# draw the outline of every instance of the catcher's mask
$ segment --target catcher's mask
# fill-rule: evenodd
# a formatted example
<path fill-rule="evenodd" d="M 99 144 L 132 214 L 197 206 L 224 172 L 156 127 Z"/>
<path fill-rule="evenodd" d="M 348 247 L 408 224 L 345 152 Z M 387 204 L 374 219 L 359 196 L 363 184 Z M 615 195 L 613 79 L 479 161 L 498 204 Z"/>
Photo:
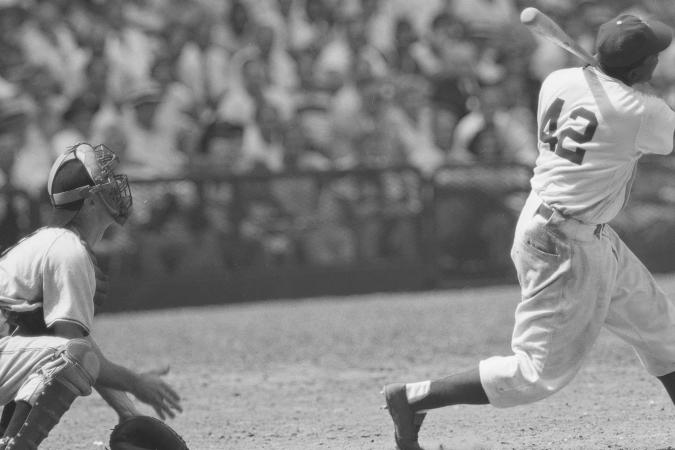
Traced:
<path fill-rule="evenodd" d="M 114 169 L 118 163 L 118 156 L 104 145 L 93 146 L 87 143 L 79 143 L 71 147 L 54 162 L 50 172 L 47 186 L 48 192 L 54 211 L 50 224 L 56 226 L 63 226 L 67 224 L 77 215 L 83 200 L 93 195 L 97 195 L 101 199 L 107 210 L 118 224 L 124 224 L 129 215 L 132 204 L 132 197 L 127 176 L 122 174 L 115 174 Z"/>

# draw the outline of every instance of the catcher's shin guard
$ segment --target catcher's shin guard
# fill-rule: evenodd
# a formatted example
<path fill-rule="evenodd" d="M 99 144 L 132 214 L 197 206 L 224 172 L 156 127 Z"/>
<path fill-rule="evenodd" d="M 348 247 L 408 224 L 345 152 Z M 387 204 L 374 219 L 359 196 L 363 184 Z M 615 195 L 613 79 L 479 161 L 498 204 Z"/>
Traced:
<path fill-rule="evenodd" d="M 42 442 L 72 404 L 76 397 L 89 395 L 98 375 L 99 367 L 99 360 L 88 342 L 82 339 L 73 339 L 68 342 L 60 353 L 56 355 L 55 360 L 46 364 L 26 381 L 17 395 L 17 401 L 25 401 L 31 405 L 30 411 L 16 434 L 9 439 L 6 450 L 34 450 Z"/>

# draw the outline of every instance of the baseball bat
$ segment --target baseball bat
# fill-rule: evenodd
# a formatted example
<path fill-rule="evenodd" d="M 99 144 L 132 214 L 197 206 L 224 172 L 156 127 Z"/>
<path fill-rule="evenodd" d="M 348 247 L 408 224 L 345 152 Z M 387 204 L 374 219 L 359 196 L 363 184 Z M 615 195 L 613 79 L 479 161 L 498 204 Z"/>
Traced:
<path fill-rule="evenodd" d="M 597 65 L 597 60 L 575 41 L 552 19 L 547 15 L 536 8 L 532 7 L 528 7 L 522 10 L 520 17 L 521 23 L 528 27 L 533 32 L 554 43 L 582 60 L 586 63 L 595 66 Z"/>

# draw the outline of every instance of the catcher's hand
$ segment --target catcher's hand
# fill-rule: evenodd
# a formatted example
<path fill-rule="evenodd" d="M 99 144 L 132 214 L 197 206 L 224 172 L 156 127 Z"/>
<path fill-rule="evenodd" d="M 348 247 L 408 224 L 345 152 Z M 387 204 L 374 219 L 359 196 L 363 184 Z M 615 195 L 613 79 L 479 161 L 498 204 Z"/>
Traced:
<path fill-rule="evenodd" d="M 139 373 L 131 392 L 137 399 L 153 407 L 158 416 L 163 420 L 167 417 L 174 418 L 176 412 L 182 412 L 182 408 L 180 402 L 180 397 L 173 387 L 172 387 L 161 379 L 169 370 L 169 366 L 160 369 Z"/>
<path fill-rule="evenodd" d="M 111 433 L 109 441 L 110 450 L 189 450 L 185 442 L 180 435 L 165 423 L 158 419 L 148 416 L 136 416 L 124 420 L 114 427 Z"/>

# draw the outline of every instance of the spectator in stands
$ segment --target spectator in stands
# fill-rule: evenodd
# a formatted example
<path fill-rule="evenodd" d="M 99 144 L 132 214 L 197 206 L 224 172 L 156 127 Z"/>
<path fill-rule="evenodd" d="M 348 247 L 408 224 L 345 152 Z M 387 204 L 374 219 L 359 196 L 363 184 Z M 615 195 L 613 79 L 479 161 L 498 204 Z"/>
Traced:
<path fill-rule="evenodd" d="M 341 86 L 331 97 L 328 107 L 328 111 L 335 139 L 334 145 L 340 147 L 339 153 L 350 156 L 341 167 L 354 167 L 357 163 L 357 156 L 359 152 L 359 140 L 371 123 L 362 120 L 363 103 L 364 99 L 363 92 L 370 86 L 385 78 L 389 71 L 383 56 L 372 47 L 362 47 L 360 52 L 357 42 L 364 37 L 355 32 L 350 39 L 350 46 L 353 56 Z"/>
<path fill-rule="evenodd" d="M 9 1 L 0 3 L 0 41 L 4 46 L 10 44 L 14 44 L 16 50 L 20 53 L 22 49 L 19 47 L 20 38 L 24 28 L 26 21 L 30 18 L 30 14 L 28 8 L 20 2 L 13 2 Z M 8 55 L 2 55 L 3 59 Z M 3 65 L 3 68 L 8 67 Z"/>
<path fill-rule="evenodd" d="M 362 133 L 359 137 L 357 159 L 359 167 L 382 168 L 402 165 L 408 163 L 406 150 L 400 134 L 391 118 L 392 109 L 396 107 L 393 104 L 395 88 L 392 82 L 379 81 L 372 83 L 363 88 L 363 100 L 359 119 L 363 124 Z"/>
<path fill-rule="evenodd" d="M 350 209 L 349 204 L 340 191 L 339 182 L 335 182 L 323 189 L 317 202 L 317 209 L 314 220 L 302 235 L 302 250 L 308 264 L 321 265 L 341 265 L 354 263 L 358 257 L 356 240 L 350 219 Z"/>
<path fill-rule="evenodd" d="M 25 146 L 26 139 L 27 113 L 24 106 L 21 102 L 14 99 L 5 99 L 0 102 L 0 186 L 13 185 L 13 169 L 16 158 L 17 152 Z"/>
<path fill-rule="evenodd" d="M 33 123 L 47 139 L 60 130 L 61 124 L 61 117 L 72 98 L 64 94 L 62 86 L 45 65 L 24 65 L 21 70 L 16 81 L 16 85 L 22 92 L 21 97 L 27 101 Z"/>
<path fill-rule="evenodd" d="M 95 19 L 97 24 L 104 27 L 103 53 L 108 62 L 110 90 L 113 97 L 122 101 L 127 100 L 129 91 L 146 82 L 149 76 L 158 44 L 154 37 L 145 31 L 139 23 L 133 22 L 126 17 L 126 11 L 129 6 L 126 2 L 105 2 L 100 5 L 100 17 Z"/>
<path fill-rule="evenodd" d="M 40 65 L 48 69 L 49 73 L 57 80 L 64 95 L 71 97 L 80 91 L 85 82 L 84 75 L 84 68 L 89 58 L 88 52 L 79 45 L 74 34 L 71 29 L 62 19 L 65 12 L 65 5 L 58 2 L 39 2 L 31 8 L 31 14 L 23 27 L 19 37 L 28 64 Z"/>
<path fill-rule="evenodd" d="M 307 170 L 311 171 L 322 170 L 328 170 L 331 165 L 330 160 L 323 154 L 315 150 L 305 132 L 300 118 L 295 117 L 289 121 L 283 132 L 282 140 L 283 144 L 283 166 L 285 172 L 293 173 L 299 171 Z"/>
<path fill-rule="evenodd" d="M 533 114 L 529 109 L 518 104 L 517 100 L 524 97 L 524 93 L 517 89 L 519 85 L 511 84 L 500 84 L 502 85 L 484 86 L 481 90 L 480 102 L 479 107 L 463 118 L 457 126 L 455 134 L 455 151 L 468 152 L 473 155 L 475 161 L 512 162 L 528 165 L 533 165 L 537 155 L 537 150 L 534 131 L 535 121 Z M 505 88 L 508 85 L 512 92 Z"/>
<path fill-rule="evenodd" d="M 217 120 L 208 125 L 205 129 L 194 152 L 191 156 L 189 166 L 191 170 L 200 173 L 219 173 L 228 174 L 245 172 L 248 168 L 243 157 L 243 142 L 244 128 L 243 124 L 221 120 Z"/>
<path fill-rule="evenodd" d="M 327 38 L 330 36 L 332 28 L 335 22 L 337 12 L 334 8 L 334 4 L 327 0 L 303 0 L 304 7 L 302 10 L 308 31 L 307 36 L 308 42 L 316 42 L 321 46 L 325 43 Z"/>
<path fill-rule="evenodd" d="M 175 79 L 188 89 L 191 94 L 192 106 L 196 111 L 212 111 L 223 98 L 230 84 L 228 68 L 230 54 L 225 47 L 215 42 L 213 38 L 214 28 L 212 16 L 206 11 L 193 6 L 188 15 L 175 25 L 185 33 L 185 42 L 179 43 L 180 47 L 176 60 L 166 60 L 162 62 L 174 64 L 175 69 L 170 70 Z"/>
<path fill-rule="evenodd" d="M 56 133 L 52 139 L 52 147 L 54 150 L 54 158 L 73 145 L 73 143 L 84 142 L 94 142 L 91 135 L 94 119 L 101 106 L 100 101 L 93 92 L 87 92 L 73 99 L 63 113 L 60 130 Z"/>
<path fill-rule="evenodd" d="M 433 112 L 430 100 L 430 85 L 421 75 L 401 75 L 394 80 L 394 101 L 388 115 L 387 120 L 391 123 L 392 129 L 398 133 L 406 154 L 407 161 L 427 175 L 431 175 L 444 161 L 444 156 L 442 152 L 436 145 L 433 133 Z"/>
<path fill-rule="evenodd" d="M 253 34 L 254 36 L 252 45 L 258 50 L 258 55 L 260 59 L 265 65 L 270 76 L 270 83 L 280 90 L 289 91 L 297 87 L 298 83 L 297 74 L 295 63 L 288 51 L 285 43 L 276 37 L 274 27 L 264 23 L 256 26 Z"/>
<path fill-rule="evenodd" d="M 265 62 L 260 58 L 259 51 L 251 44 L 234 53 L 231 59 L 229 74 L 230 79 L 229 88 L 219 105 L 215 114 L 220 119 L 240 122 L 246 124 L 253 121 L 256 113 L 257 105 L 274 97 L 270 95 L 271 77 Z"/>
<path fill-rule="evenodd" d="M 260 165 L 271 171 L 277 172 L 282 170 L 284 153 L 283 146 L 283 123 L 278 109 L 272 104 L 268 102 L 264 102 L 258 105 L 255 116 L 255 120 L 246 126 L 242 146 L 242 153 L 255 162 L 256 165 Z"/>
<path fill-rule="evenodd" d="M 532 106 L 539 79 L 553 68 L 578 62 L 556 47 L 546 48 L 518 23 L 516 11 L 525 3 L 513 0 L 465 0 L 412 2 L 381 0 L 233 0 L 229 2 L 178 1 L 148 2 L 31 2 L 28 9 L 21 1 L 0 2 L 0 110 L 6 98 L 28 100 L 18 124 L 0 135 L 0 170 L 13 182 L 31 192 L 41 192 L 43 181 L 35 168 L 47 164 L 51 154 L 83 138 L 96 142 L 116 142 L 114 149 L 130 153 L 123 160 L 130 175 L 150 177 L 183 175 L 187 154 L 193 168 L 216 174 L 247 173 L 253 170 L 327 170 L 412 164 L 429 175 L 439 163 L 498 161 L 532 162 L 536 132 Z M 535 4 L 566 23 L 574 34 L 584 34 L 593 18 L 631 6 L 675 22 L 675 9 L 666 2 L 593 1 L 575 4 L 553 0 L 538 0 Z M 654 81 L 659 91 L 672 91 L 675 63 L 663 64 Z M 593 13 L 584 18 L 575 8 Z"/>
<path fill-rule="evenodd" d="M 342 160 L 339 153 L 333 151 L 335 142 L 332 125 L 328 111 L 330 98 L 324 95 L 307 95 L 296 111 L 297 124 L 304 144 L 302 154 L 305 161 L 311 160 L 314 167 L 323 170 L 329 170 L 345 166 L 341 164 L 351 165 L 351 161 Z"/>
<path fill-rule="evenodd" d="M 16 99 L 2 99 L 0 103 L 0 252 L 12 245 L 24 234 L 30 230 L 31 223 L 30 198 L 25 197 L 36 192 L 27 192 L 23 189 L 27 184 L 34 185 L 46 180 L 41 177 L 27 178 L 25 173 L 17 169 L 16 160 L 21 156 L 23 160 L 28 161 L 23 155 L 26 144 L 31 139 L 28 137 L 29 119 L 24 103 Z M 46 151 L 44 147 L 38 150 Z"/>
<path fill-rule="evenodd" d="M 52 160 L 49 143 L 37 124 L 30 108 L 30 104 L 23 98 L 12 98 L 0 100 L 0 179 L 4 174 L 5 183 L 23 191 L 33 199 L 38 199 L 46 187 L 48 173 Z M 45 169 L 40 173 L 36 173 L 40 169 Z"/>
<path fill-rule="evenodd" d="M 215 105 L 204 105 L 198 101 L 190 87 L 181 82 L 176 72 L 177 68 L 175 61 L 166 56 L 157 59 L 151 69 L 152 79 L 158 84 L 159 90 L 163 93 L 162 105 L 158 114 L 162 121 L 168 124 L 175 124 L 179 131 L 176 136 L 177 149 L 182 153 L 191 153 L 197 144 L 203 123 L 209 120 L 213 116 Z"/>
<path fill-rule="evenodd" d="M 181 121 L 172 121 L 165 119 L 178 117 L 171 111 L 167 111 L 163 108 L 166 104 L 166 94 L 156 82 L 145 82 L 130 92 L 128 102 L 123 106 L 122 115 L 122 125 L 128 145 L 127 152 L 128 158 L 132 163 L 128 171 L 129 175 L 150 177 L 177 176 L 184 170 L 187 156 L 179 150 L 179 138 L 185 124 Z"/>
<path fill-rule="evenodd" d="M 407 17 L 399 17 L 396 22 L 394 35 L 395 41 L 394 47 L 390 57 L 390 65 L 396 72 L 403 73 L 421 73 L 421 67 L 416 55 L 418 51 L 417 47 L 419 46 L 418 37 L 413 25 Z"/>
<path fill-rule="evenodd" d="M 452 0 L 449 5 L 448 9 L 471 29 L 474 34 L 486 36 L 491 36 L 499 29 L 501 25 L 517 20 L 518 14 L 518 10 L 516 4 L 516 0 Z"/>
<path fill-rule="evenodd" d="M 352 67 L 355 59 L 372 53 L 372 49 L 368 45 L 365 32 L 365 23 L 360 16 L 344 17 L 336 26 L 334 31 L 321 47 L 316 46 L 316 57 L 311 75 L 315 88 L 333 93 L 340 89 L 345 81 L 348 73 Z"/>
<path fill-rule="evenodd" d="M 109 72 L 108 62 L 102 54 L 93 54 L 84 69 L 85 82 L 82 84 L 81 90 L 71 97 L 72 98 L 83 95 L 93 95 L 98 98 L 103 108 L 108 109 L 117 109 L 118 103 L 114 97 L 113 99 L 110 93 Z"/>
<path fill-rule="evenodd" d="M 259 197 L 251 199 L 247 204 L 245 213 L 240 223 L 240 244 L 243 248 L 239 255 L 246 255 L 245 263 L 259 267 L 267 267 L 282 266 L 296 259 L 290 226 L 290 219 L 273 197 Z"/>
<path fill-rule="evenodd" d="M 252 40 L 253 26 L 253 22 L 249 8 L 249 2 L 238 0 L 233 0 L 230 4 L 225 14 L 223 37 L 220 39 L 224 43 L 228 43 L 228 48 L 231 53 L 243 48 Z"/>
<path fill-rule="evenodd" d="M 431 127 L 435 145 L 442 151 L 447 162 L 467 162 L 467 155 L 457 151 L 451 151 L 455 128 L 458 121 L 468 113 L 468 105 L 470 98 L 477 94 L 475 65 L 478 58 L 478 50 L 475 44 L 467 38 L 467 27 L 448 11 L 441 11 L 433 17 L 429 32 L 424 38 L 424 44 L 418 53 L 421 68 L 430 83 L 430 96 L 432 103 Z"/>
<path fill-rule="evenodd" d="M 359 0 L 360 8 L 358 14 L 366 25 L 367 42 L 382 53 L 386 54 L 390 53 L 394 44 L 394 38 L 395 18 L 391 11 L 391 2 L 380 0 Z"/>

